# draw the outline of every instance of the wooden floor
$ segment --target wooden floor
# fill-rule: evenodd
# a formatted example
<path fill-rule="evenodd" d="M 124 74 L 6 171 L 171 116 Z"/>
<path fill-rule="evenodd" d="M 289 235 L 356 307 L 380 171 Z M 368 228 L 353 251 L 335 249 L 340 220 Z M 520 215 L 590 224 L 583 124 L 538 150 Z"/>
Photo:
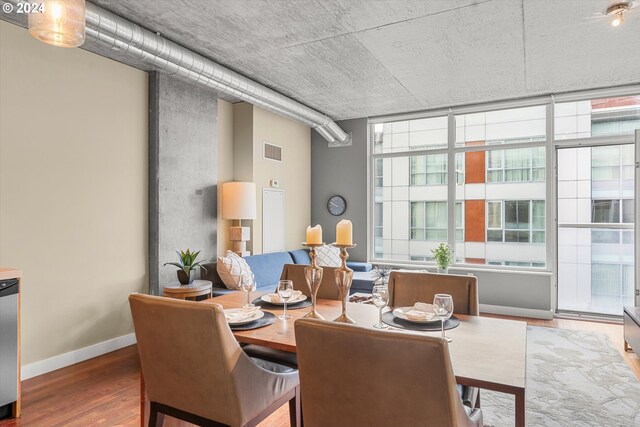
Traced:
<path fill-rule="evenodd" d="M 132 346 L 28 380 L 23 382 L 23 414 L 19 420 L 0 420 L 0 427 L 17 426 L 136 426 L 140 426 L 139 401 L 139 377 L 140 373 L 136 347 Z M 640 380 L 640 359 L 633 353 L 623 351 L 622 325 L 563 319 L 544 320 L 525 319 L 529 325 L 552 327 L 574 330 L 582 330 L 605 333 L 620 352 L 635 374 Z M 264 427 L 288 427 L 288 408 L 286 404 L 259 426 Z M 175 426 L 180 424 L 167 418 L 165 426 Z"/>

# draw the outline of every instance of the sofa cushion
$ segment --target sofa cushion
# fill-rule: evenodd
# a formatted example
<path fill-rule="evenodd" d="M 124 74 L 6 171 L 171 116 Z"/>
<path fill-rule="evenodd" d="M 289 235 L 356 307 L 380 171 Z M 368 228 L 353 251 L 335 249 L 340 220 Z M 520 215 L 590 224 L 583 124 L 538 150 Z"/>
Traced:
<path fill-rule="evenodd" d="M 309 265 L 311 262 L 308 250 L 304 249 L 297 249 L 299 250 L 289 251 L 289 253 L 292 258 L 294 263 L 296 264 L 300 264 Z"/>
<path fill-rule="evenodd" d="M 372 270 L 372 264 L 367 262 L 349 261 L 347 261 L 347 266 L 353 270 L 353 271 L 364 272 L 368 272 Z"/>
<path fill-rule="evenodd" d="M 227 251 L 226 256 L 222 257 L 218 257 L 218 261 L 216 266 L 218 274 L 227 288 L 236 290 L 240 288 L 241 280 L 243 276 L 252 276 L 252 270 L 244 258 L 231 251 Z"/>
<path fill-rule="evenodd" d="M 293 260 L 291 256 L 288 252 L 276 252 L 273 253 L 248 256 L 244 258 L 254 274 L 256 279 L 257 289 L 273 292 L 276 288 L 285 264 L 292 264 Z"/>

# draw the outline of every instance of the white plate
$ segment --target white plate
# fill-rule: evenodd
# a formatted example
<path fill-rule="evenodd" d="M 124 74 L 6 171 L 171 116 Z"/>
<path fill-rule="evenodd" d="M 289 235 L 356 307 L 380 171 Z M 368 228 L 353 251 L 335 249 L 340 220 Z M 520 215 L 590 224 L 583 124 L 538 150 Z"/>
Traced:
<path fill-rule="evenodd" d="M 252 316 L 248 318 L 242 320 L 236 321 L 232 321 L 228 319 L 227 320 L 228 324 L 231 325 L 241 325 L 246 324 L 259 319 L 263 317 L 265 313 L 261 310 L 257 310 L 255 314 Z M 246 309 L 242 308 L 232 308 L 234 309 L 229 309 L 223 310 L 227 313 L 242 312 L 246 311 Z"/>
<path fill-rule="evenodd" d="M 399 307 L 393 310 L 393 314 L 394 316 L 409 322 L 421 324 L 425 324 L 429 323 L 440 322 L 440 319 L 433 312 L 433 318 L 429 319 L 421 320 L 410 319 L 406 317 L 404 313 L 413 309 L 412 305 L 411 307 Z"/>
<path fill-rule="evenodd" d="M 266 294 L 261 297 L 262 302 L 263 301 L 274 305 L 284 305 L 284 302 L 272 302 L 269 296 L 269 294 Z M 291 300 L 286 303 L 289 305 L 301 302 L 306 300 L 307 296 L 303 294 L 302 293 L 299 297 L 294 300 Z"/>

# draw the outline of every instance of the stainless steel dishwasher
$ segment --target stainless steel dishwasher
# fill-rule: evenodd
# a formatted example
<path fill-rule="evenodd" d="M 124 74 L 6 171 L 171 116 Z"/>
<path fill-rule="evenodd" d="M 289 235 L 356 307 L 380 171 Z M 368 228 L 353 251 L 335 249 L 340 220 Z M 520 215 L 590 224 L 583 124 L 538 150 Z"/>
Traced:
<path fill-rule="evenodd" d="M 18 279 L 0 280 L 0 419 L 10 416 L 12 404 L 17 400 L 18 396 L 17 383 L 18 385 L 18 329 Z"/>

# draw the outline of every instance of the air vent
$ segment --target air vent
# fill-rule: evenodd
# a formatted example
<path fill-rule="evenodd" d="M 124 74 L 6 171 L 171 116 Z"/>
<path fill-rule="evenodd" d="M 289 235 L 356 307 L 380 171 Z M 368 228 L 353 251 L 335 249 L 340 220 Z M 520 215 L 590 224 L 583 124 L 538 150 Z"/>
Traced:
<path fill-rule="evenodd" d="M 264 158 L 280 162 L 282 161 L 282 147 L 280 146 L 274 145 L 267 142 L 263 142 L 263 154 Z"/>

